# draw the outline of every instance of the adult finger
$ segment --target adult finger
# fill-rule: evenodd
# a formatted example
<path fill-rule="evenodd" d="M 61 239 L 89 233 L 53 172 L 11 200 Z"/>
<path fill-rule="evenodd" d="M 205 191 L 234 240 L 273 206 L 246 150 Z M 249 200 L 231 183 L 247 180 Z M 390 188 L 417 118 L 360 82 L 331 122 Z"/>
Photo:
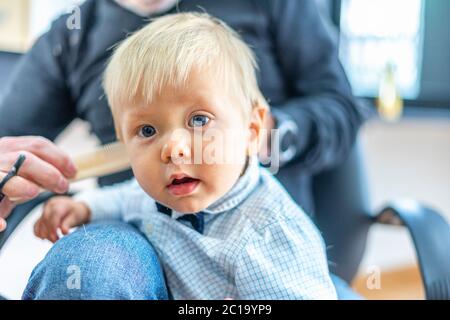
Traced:
<path fill-rule="evenodd" d="M 8 198 L 4 198 L 0 204 L 0 232 L 2 232 L 6 229 L 7 225 L 7 223 L 6 219 L 12 211 L 15 205 L 15 204 L 11 202 Z"/>
<path fill-rule="evenodd" d="M 9 171 L 12 166 L 21 154 L 25 155 L 26 158 L 22 166 L 19 171 L 18 175 L 39 185 L 46 189 L 59 193 L 63 193 L 67 191 L 68 187 L 68 182 L 64 175 L 55 167 L 51 164 L 41 159 L 28 151 L 18 151 L 15 152 L 4 154 L 0 160 L 0 170 L 5 172 Z"/>
<path fill-rule="evenodd" d="M 3 188 L 1 192 L 8 198 L 15 199 L 20 199 L 27 200 L 31 199 L 35 197 L 39 194 L 40 188 L 36 184 L 21 177 L 15 176 L 8 181 Z M 0 171 L 0 180 L 6 176 L 6 173 Z M 0 210 L 1 215 L 3 210 Z M 6 201 L 6 198 L 2 202 Z"/>
<path fill-rule="evenodd" d="M 7 225 L 6 220 L 2 218 L 0 218 L 0 232 L 2 232 L 6 229 Z"/>
<path fill-rule="evenodd" d="M 6 137 L 0 138 L 0 153 L 19 151 L 26 151 L 30 152 L 56 168 L 68 178 L 73 178 L 76 174 L 76 167 L 69 155 L 49 140 L 43 137 L 31 136 L 24 136 L 20 137 Z"/>

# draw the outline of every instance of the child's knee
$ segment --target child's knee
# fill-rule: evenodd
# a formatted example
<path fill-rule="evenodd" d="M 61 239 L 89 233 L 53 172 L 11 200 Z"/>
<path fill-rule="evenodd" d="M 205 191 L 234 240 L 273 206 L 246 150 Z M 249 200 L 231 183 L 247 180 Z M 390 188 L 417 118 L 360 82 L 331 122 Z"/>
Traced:
<path fill-rule="evenodd" d="M 42 262 L 34 269 L 24 294 L 25 299 L 59 299 L 63 298 L 74 299 L 167 299 L 167 294 L 163 274 L 156 253 L 150 244 L 139 232 L 129 225 L 118 223 L 102 223 L 79 228 L 76 232 L 62 239 L 55 244 Z"/>

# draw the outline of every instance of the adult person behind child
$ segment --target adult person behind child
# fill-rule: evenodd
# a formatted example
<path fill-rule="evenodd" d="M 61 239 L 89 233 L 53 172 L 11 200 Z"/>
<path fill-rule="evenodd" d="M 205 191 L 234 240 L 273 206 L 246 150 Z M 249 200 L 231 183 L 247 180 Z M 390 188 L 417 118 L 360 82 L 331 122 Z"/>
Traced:
<path fill-rule="evenodd" d="M 77 16 L 65 15 L 56 20 L 48 33 L 43 35 L 21 61 L 0 105 L 0 137 L 8 136 L 37 135 L 53 140 L 74 119 L 78 117 L 89 122 L 95 135 L 105 144 L 116 140 L 112 118 L 101 84 L 102 74 L 113 47 L 130 33 L 150 22 L 148 18 L 179 11 L 205 11 L 218 17 L 240 32 L 243 38 L 255 51 L 260 67 L 258 78 L 262 92 L 271 104 L 273 119 L 267 126 L 279 128 L 285 133 L 281 142 L 282 165 L 277 176 L 297 202 L 309 213 L 314 213 L 310 184 L 312 175 L 338 163 L 347 155 L 353 143 L 362 119 L 339 61 L 336 47 L 322 24 L 314 0 L 233 0 L 221 1 L 199 0 L 156 0 L 152 1 L 136 0 L 87 0 L 80 8 L 79 23 L 70 24 Z M 62 244 L 57 243 L 43 263 L 49 271 L 39 279 L 48 283 L 46 290 L 52 290 L 52 268 L 61 264 L 62 257 L 54 254 L 60 245 L 74 254 L 94 255 L 98 248 L 88 247 L 81 249 L 69 240 L 77 235 L 68 235 Z M 131 171 L 117 175 L 102 178 L 99 182 L 102 186 L 125 180 L 131 176 Z M 97 226 L 93 231 L 103 236 L 108 233 Z M 122 234 L 104 240 L 113 242 L 120 238 Z M 132 236 L 131 232 L 118 228 L 116 232 L 127 232 Z M 91 266 L 90 270 L 102 271 Z M 119 283 L 126 289 L 127 283 Z"/>

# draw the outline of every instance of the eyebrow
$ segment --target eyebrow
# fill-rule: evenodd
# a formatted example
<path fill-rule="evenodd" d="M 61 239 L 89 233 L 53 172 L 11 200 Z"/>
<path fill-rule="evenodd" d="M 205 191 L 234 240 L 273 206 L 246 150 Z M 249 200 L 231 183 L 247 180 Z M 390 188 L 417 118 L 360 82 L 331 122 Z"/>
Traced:
<path fill-rule="evenodd" d="M 125 111 L 126 110 L 122 111 L 127 114 L 129 116 L 134 118 L 135 117 L 140 117 L 140 116 L 152 114 L 152 113 L 151 109 L 147 106 L 145 107 L 133 107 L 130 111 L 130 107 L 129 109 Z"/>

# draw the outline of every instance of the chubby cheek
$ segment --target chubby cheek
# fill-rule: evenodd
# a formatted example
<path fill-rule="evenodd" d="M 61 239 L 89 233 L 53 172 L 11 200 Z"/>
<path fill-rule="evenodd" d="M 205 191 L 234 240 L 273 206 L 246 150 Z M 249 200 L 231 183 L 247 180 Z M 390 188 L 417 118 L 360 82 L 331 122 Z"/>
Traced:
<path fill-rule="evenodd" d="M 134 175 L 141 186 L 150 196 L 154 196 L 158 191 L 158 186 L 164 185 L 163 181 L 162 181 L 160 169 L 158 165 L 159 162 L 153 157 L 151 152 L 145 151 L 147 152 L 130 152 L 130 160 L 132 168 Z"/>
<path fill-rule="evenodd" d="M 214 165 L 202 165 L 201 172 L 201 178 L 204 184 L 204 194 L 211 198 L 211 201 L 214 201 L 226 194 L 233 186 L 239 178 L 243 168 L 243 165 L 237 164 L 216 164 Z"/>

